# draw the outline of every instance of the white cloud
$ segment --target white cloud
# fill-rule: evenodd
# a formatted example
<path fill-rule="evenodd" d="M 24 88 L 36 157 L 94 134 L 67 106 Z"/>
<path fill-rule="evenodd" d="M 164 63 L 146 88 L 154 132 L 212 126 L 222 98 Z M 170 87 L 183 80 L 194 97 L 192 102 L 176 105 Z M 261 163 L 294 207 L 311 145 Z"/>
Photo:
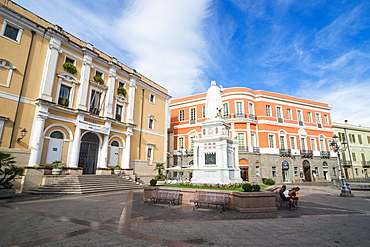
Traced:
<path fill-rule="evenodd" d="M 184 96 L 192 93 L 193 89 L 202 73 L 202 68 L 205 67 L 203 60 L 206 55 L 206 44 L 202 35 L 202 22 L 208 15 L 209 0 L 190 0 L 185 1 L 179 0 L 159 0 L 155 1 L 147 0 L 136 0 L 131 2 L 123 11 L 122 16 L 115 24 L 116 28 L 114 33 L 116 43 L 120 45 L 120 48 L 128 51 L 133 59 L 131 66 L 144 75 L 168 89 L 170 94 L 174 97 Z"/>

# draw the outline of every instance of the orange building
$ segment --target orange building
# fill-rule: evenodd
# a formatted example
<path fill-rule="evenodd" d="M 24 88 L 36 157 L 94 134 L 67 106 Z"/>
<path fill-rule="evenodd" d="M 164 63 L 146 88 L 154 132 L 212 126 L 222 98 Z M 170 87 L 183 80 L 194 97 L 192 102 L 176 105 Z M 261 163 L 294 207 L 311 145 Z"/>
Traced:
<path fill-rule="evenodd" d="M 239 163 L 243 180 L 259 183 L 265 178 L 271 178 L 280 183 L 304 181 L 321 181 L 330 180 L 336 174 L 337 164 L 335 156 L 330 153 L 328 143 L 333 134 L 330 112 L 330 108 L 327 104 L 290 96 L 260 90 L 254 91 L 247 88 L 226 88 L 221 93 L 223 107 L 221 115 L 223 119 L 227 121 L 230 128 L 230 138 L 239 140 Z M 169 165 L 178 165 L 181 159 L 184 166 L 191 166 L 193 161 L 193 137 L 201 137 L 200 124 L 205 121 L 205 103 L 206 93 L 171 100 L 170 108 L 170 137 L 174 141 L 173 150 L 169 150 L 170 154 Z M 187 150 L 185 157 L 179 155 L 183 149 Z"/>

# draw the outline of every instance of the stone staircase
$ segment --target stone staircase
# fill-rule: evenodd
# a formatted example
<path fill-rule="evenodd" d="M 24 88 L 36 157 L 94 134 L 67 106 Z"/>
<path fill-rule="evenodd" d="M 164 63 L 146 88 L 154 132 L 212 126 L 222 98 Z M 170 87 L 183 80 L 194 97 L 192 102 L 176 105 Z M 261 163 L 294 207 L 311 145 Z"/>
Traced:
<path fill-rule="evenodd" d="M 26 192 L 30 194 L 46 194 L 50 195 L 54 194 L 81 194 L 102 192 L 141 189 L 144 187 L 130 179 L 123 178 L 119 176 L 115 175 L 68 175 L 63 178 L 52 184 L 41 186 L 35 189 L 32 189 Z"/>

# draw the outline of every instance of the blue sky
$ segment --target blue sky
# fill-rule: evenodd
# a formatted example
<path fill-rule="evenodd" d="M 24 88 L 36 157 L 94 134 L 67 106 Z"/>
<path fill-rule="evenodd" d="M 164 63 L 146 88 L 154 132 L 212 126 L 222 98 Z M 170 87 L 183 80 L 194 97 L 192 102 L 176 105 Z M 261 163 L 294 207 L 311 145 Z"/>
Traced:
<path fill-rule="evenodd" d="M 242 86 L 256 90 L 265 90 L 328 103 L 332 108 L 332 119 L 337 122 L 348 120 L 350 124 L 370 126 L 370 2 L 366 0 L 265 0 L 112 0 L 108 1 L 92 0 L 15 0 L 15 2 L 52 23 L 62 26 L 64 30 L 95 46 L 99 49 L 165 87 L 174 98 L 205 92 L 213 79 L 225 88 Z"/>

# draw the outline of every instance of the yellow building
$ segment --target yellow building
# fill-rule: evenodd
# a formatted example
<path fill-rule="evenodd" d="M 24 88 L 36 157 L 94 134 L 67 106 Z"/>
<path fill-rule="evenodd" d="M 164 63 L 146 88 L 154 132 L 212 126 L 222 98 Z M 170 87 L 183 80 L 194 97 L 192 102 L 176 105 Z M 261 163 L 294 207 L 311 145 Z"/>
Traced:
<path fill-rule="evenodd" d="M 55 26 L 18 5 L 8 0 L 0 0 L 0 150 L 11 152 L 17 157 L 18 164 L 28 166 L 49 166 L 56 160 L 61 160 L 63 166 L 76 169 L 82 166 L 84 174 L 95 174 L 96 170 L 118 165 L 124 169 L 133 169 L 135 175 L 144 178 L 153 177 L 155 162 L 166 163 L 166 125 L 168 101 L 170 97 L 167 90 L 114 58 L 96 49 L 92 44 L 86 43 L 63 30 L 61 26 Z"/>

